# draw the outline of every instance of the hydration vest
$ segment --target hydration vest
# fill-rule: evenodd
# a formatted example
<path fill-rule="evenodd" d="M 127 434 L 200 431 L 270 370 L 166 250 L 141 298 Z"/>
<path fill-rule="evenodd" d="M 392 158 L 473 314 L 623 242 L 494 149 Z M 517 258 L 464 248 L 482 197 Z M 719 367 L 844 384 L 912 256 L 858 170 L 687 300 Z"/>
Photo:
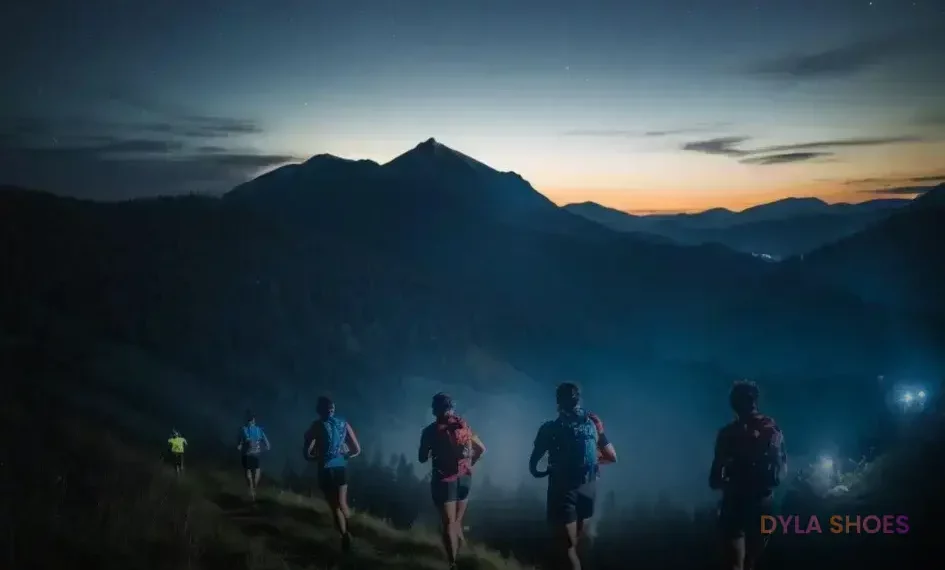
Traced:
<path fill-rule="evenodd" d="M 580 485 L 596 479 L 599 473 L 599 453 L 598 449 L 599 435 L 597 426 L 590 414 L 581 409 L 571 413 L 561 413 L 557 419 L 552 422 L 553 430 L 553 439 L 549 454 L 549 464 L 552 478 L 556 483 L 570 485 Z"/>

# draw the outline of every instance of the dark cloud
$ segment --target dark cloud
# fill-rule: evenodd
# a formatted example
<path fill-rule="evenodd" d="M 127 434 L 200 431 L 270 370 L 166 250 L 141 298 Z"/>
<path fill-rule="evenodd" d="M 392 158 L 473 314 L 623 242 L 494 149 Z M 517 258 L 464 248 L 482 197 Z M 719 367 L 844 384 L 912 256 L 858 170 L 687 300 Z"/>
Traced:
<path fill-rule="evenodd" d="M 205 145 L 199 146 L 196 150 L 203 153 L 222 153 L 228 151 L 225 147 L 214 145 Z"/>
<path fill-rule="evenodd" d="M 189 132 L 201 133 L 207 137 L 221 136 L 260 134 L 264 132 L 262 128 L 254 122 L 249 120 L 222 117 L 200 116 L 187 116 L 182 118 L 184 122 L 192 124 L 195 128 L 189 129 Z"/>
<path fill-rule="evenodd" d="M 853 179 L 845 181 L 843 185 L 852 186 L 860 186 L 869 185 L 876 186 L 880 185 L 909 187 L 911 185 L 933 182 L 940 182 L 945 181 L 945 172 L 926 175 L 908 176 Z"/>
<path fill-rule="evenodd" d="M 735 147 L 748 140 L 748 137 L 721 137 L 711 139 L 686 143 L 681 148 L 683 150 L 715 155 L 722 155 L 735 157 L 739 157 L 747 155 L 752 153 L 746 151 L 735 148 Z"/>
<path fill-rule="evenodd" d="M 170 123 L 125 123 L 126 128 L 138 131 L 164 134 L 170 136 L 192 138 L 212 138 L 247 135 L 257 135 L 265 132 L 262 127 L 252 121 L 243 119 L 233 119 L 225 117 L 212 117 L 188 116 L 178 118 L 176 122 Z"/>
<path fill-rule="evenodd" d="M 260 134 L 266 131 L 254 121 L 243 119 L 191 115 L 177 117 L 174 122 L 132 123 L 124 124 L 125 128 L 137 131 L 165 134 L 171 136 L 186 138 L 213 138 Z"/>
<path fill-rule="evenodd" d="M 117 134 L 125 137 L 136 136 L 143 138 L 153 135 L 180 138 L 205 138 L 212 139 L 263 134 L 266 130 L 254 119 L 205 114 L 128 89 L 117 89 L 110 91 L 92 93 L 93 101 L 106 101 L 109 119 L 90 116 L 74 117 L 44 117 L 36 116 L 0 117 L 0 134 L 23 136 L 62 136 L 66 134 Z M 137 119 L 118 121 L 113 118 L 117 116 L 129 116 L 130 110 Z"/>
<path fill-rule="evenodd" d="M 180 116 L 173 122 L 156 122 L 112 124 L 111 127 L 134 132 L 160 134 L 173 137 L 188 138 L 214 138 L 260 134 L 265 132 L 261 126 L 251 120 L 222 117 L 196 116 Z"/>
<path fill-rule="evenodd" d="M 843 182 L 843 185 L 850 186 L 874 185 L 879 184 L 892 184 L 903 181 L 899 178 L 892 178 L 872 177 L 870 178 L 850 179 Z M 824 179 L 823 182 L 834 182 L 834 179 Z"/>
<path fill-rule="evenodd" d="M 184 151 L 156 154 L 127 153 L 123 154 L 105 153 L 101 148 L 52 146 L 43 148 L 0 148 L 0 170 L 3 174 L 2 183 L 45 190 L 89 199 L 104 200 L 123 200 L 149 196 L 185 194 L 195 192 L 220 194 L 266 170 L 298 159 L 288 155 L 245 152 L 208 153 L 197 151 Z"/>
<path fill-rule="evenodd" d="M 885 37 L 868 39 L 827 50 L 802 54 L 794 54 L 755 64 L 749 67 L 748 71 L 750 75 L 773 77 L 784 77 L 796 79 L 813 79 L 843 77 L 853 75 L 871 67 L 899 58 L 919 54 L 928 48 L 929 40 L 935 37 L 932 33 L 918 30 L 908 33 L 902 33 Z"/>
<path fill-rule="evenodd" d="M 20 141 L 41 142 L 45 144 L 52 140 L 88 140 L 105 137 L 117 139 L 157 139 L 171 141 L 180 141 L 205 139 L 208 143 L 224 138 L 260 134 L 265 132 L 261 126 L 250 120 L 222 117 L 189 116 L 179 118 L 174 122 L 163 121 L 155 122 L 124 122 L 74 117 L 60 117 L 52 120 L 36 117 L 19 117 L 0 119 L 0 141 L 10 145 Z M 179 142 L 171 142 L 170 146 L 179 145 Z"/>
<path fill-rule="evenodd" d="M 190 148 L 179 142 L 171 141 L 136 139 L 113 139 L 109 137 L 101 137 L 102 141 L 93 144 L 89 141 L 83 141 L 78 144 L 52 144 L 36 146 L 25 145 L 21 146 L 0 145 L 0 151 L 8 155 L 17 155 L 23 158 L 64 157 L 89 161 L 91 167 L 97 162 L 108 161 L 123 161 L 132 162 L 153 161 L 157 163 L 197 163 L 212 164 L 225 167 L 248 168 L 259 168 L 287 163 L 299 159 L 291 155 L 261 153 L 233 150 L 217 146 L 205 146 Z"/>
<path fill-rule="evenodd" d="M 774 153 L 802 151 L 855 147 L 880 146 L 894 144 L 916 142 L 921 142 L 923 138 L 912 136 L 900 136 L 896 137 L 860 138 L 844 139 L 817 141 L 795 144 L 773 146 L 755 150 L 754 152 L 761 153 Z"/>
<path fill-rule="evenodd" d="M 945 181 L 945 173 L 940 173 L 942 174 L 929 175 L 913 177 L 908 179 L 909 182 L 917 183 L 930 182 L 938 182 Z"/>
<path fill-rule="evenodd" d="M 144 153 L 169 153 L 183 149 L 184 145 L 179 142 L 163 140 L 129 139 L 127 140 L 117 140 L 97 146 L 94 149 L 103 154 Z"/>
<path fill-rule="evenodd" d="M 105 93 L 94 93 L 95 99 L 107 101 L 106 115 L 74 117 L 0 117 L 0 182 L 53 191 L 86 198 L 111 200 L 197 192 L 221 193 L 267 169 L 298 160 L 293 156 L 255 152 L 227 142 L 263 133 L 263 127 L 252 119 L 211 115 L 155 98 L 142 91 L 118 89 Z"/>
<path fill-rule="evenodd" d="M 832 153 L 824 152 L 792 152 L 790 153 L 785 153 L 747 158 L 742 159 L 740 162 L 747 164 L 760 165 L 773 165 L 812 161 L 814 160 L 832 156 Z"/>
<path fill-rule="evenodd" d="M 719 125 L 715 126 L 695 127 L 685 128 L 647 131 L 643 133 L 643 136 L 648 137 L 664 137 L 709 132 L 717 130 L 723 127 L 723 125 Z"/>
<path fill-rule="evenodd" d="M 272 154 L 230 153 L 224 154 L 213 154 L 190 158 L 193 160 L 222 167 L 231 167 L 239 169 L 256 169 L 282 165 L 299 159 L 290 155 Z"/>
<path fill-rule="evenodd" d="M 133 123 L 128 125 L 129 128 L 143 132 L 147 132 L 165 134 L 172 134 L 179 129 L 178 127 L 170 123 L 143 123 L 137 124 Z"/>
<path fill-rule="evenodd" d="M 9 152 L 44 154 L 76 155 L 81 154 L 100 159 L 120 159 L 124 155 L 152 154 L 165 155 L 185 150 L 185 145 L 179 141 L 163 139 L 125 138 L 109 135 L 71 136 L 63 133 L 61 140 L 54 132 L 37 137 L 32 134 L 10 135 L 0 140 L 0 149 Z"/>
<path fill-rule="evenodd" d="M 111 200 L 199 192 L 221 193 L 269 168 L 298 160 L 292 156 L 233 149 L 222 145 L 198 144 L 199 139 L 177 136 L 182 132 L 172 123 L 121 124 L 102 121 L 80 120 L 45 121 L 36 119 L 7 120 L 0 125 L 0 170 L 4 176 L 0 182 L 57 192 L 86 198 Z M 199 128 L 236 133 L 246 125 L 237 120 L 216 120 L 194 121 Z"/>
<path fill-rule="evenodd" d="M 162 118 L 161 121 L 141 125 L 141 128 L 184 137 L 219 137 L 260 134 L 265 130 L 253 120 L 195 113 L 192 109 L 166 101 L 156 99 L 148 95 L 142 90 L 137 90 L 125 87 L 114 87 L 104 93 L 105 99 L 117 105 L 138 111 L 142 111 Z"/>
<path fill-rule="evenodd" d="M 888 145 L 919 141 L 924 139 L 911 136 L 900 136 L 898 137 L 859 138 L 816 141 L 747 149 L 738 147 L 751 139 L 747 137 L 724 137 L 690 142 L 681 146 L 682 150 L 714 155 L 721 155 L 742 159 L 739 161 L 746 164 L 765 165 L 783 164 L 816 160 L 822 161 L 833 155 L 832 149 Z"/>
<path fill-rule="evenodd" d="M 922 194 L 934 188 L 934 186 L 923 185 L 921 186 L 900 186 L 866 189 L 858 191 L 859 193 L 881 195 L 913 195 Z"/>

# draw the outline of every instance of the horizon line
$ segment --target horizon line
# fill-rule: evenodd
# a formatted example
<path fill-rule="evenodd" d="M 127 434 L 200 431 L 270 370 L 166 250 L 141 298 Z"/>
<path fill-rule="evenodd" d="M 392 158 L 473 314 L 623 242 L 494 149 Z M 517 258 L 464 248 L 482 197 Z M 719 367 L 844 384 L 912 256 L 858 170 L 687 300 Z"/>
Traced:
<path fill-rule="evenodd" d="M 715 205 L 685 206 L 685 202 L 677 207 L 663 208 L 635 208 L 625 202 L 619 206 L 592 199 L 583 200 L 573 198 L 574 194 L 594 195 L 597 190 L 590 188 L 541 188 L 516 169 L 502 170 L 446 144 L 436 137 L 426 137 L 419 142 L 411 145 L 386 160 L 375 158 L 355 158 L 329 152 L 318 153 L 305 158 L 296 158 L 301 164 L 317 156 L 327 156 L 346 161 L 370 161 L 380 166 L 384 166 L 409 153 L 431 143 L 478 162 L 497 172 L 518 174 L 536 191 L 560 207 L 589 202 L 630 215 L 645 216 L 696 214 L 718 209 L 739 213 L 751 208 L 790 199 L 816 199 L 830 205 L 845 204 L 856 204 L 885 199 L 900 199 L 911 200 L 920 196 L 928 189 L 934 188 L 937 184 L 915 185 L 920 177 L 932 182 L 932 176 L 919 176 L 924 173 L 905 175 L 890 175 L 879 178 L 855 180 L 818 180 L 821 184 L 832 183 L 830 190 L 821 186 L 822 192 L 811 191 L 811 184 L 807 184 L 808 189 L 796 195 L 787 190 L 782 194 L 774 192 L 764 192 L 742 198 L 737 205 L 723 205 L 726 201 L 730 204 L 736 196 L 729 196 L 727 200 L 723 198 Z M 907 185 L 923 189 L 915 192 L 902 192 Z M 890 192 L 882 192 L 883 188 L 875 188 L 875 183 L 884 183 Z M 934 171 L 936 179 L 945 181 L 945 174 L 939 175 L 939 171 Z M 838 191 L 836 186 L 847 187 L 848 192 Z M 850 185 L 863 186 L 862 190 L 853 190 Z M 614 189 L 606 189 L 607 193 L 613 193 Z M 872 187 L 866 188 L 868 182 Z M 572 195 L 567 198 L 563 194 Z"/>
<path fill-rule="evenodd" d="M 902 200 L 911 201 L 923 195 L 925 191 L 906 194 L 892 192 L 886 193 L 864 194 L 865 199 L 858 201 L 852 201 L 844 199 L 832 200 L 829 196 L 825 197 L 812 194 L 790 195 L 768 200 L 762 200 L 740 208 L 733 208 L 721 206 L 714 206 L 706 208 L 683 208 L 645 209 L 623 208 L 604 204 L 593 200 L 575 201 L 559 201 L 552 200 L 556 205 L 563 208 L 569 206 L 584 204 L 592 204 L 619 212 L 637 216 L 677 215 L 686 214 L 699 214 L 714 210 L 724 210 L 738 214 L 755 207 L 767 205 L 791 199 L 815 199 L 829 205 L 857 204 L 880 200 Z M 929 185 L 928 189 L 934 188 L 938 185 Z M 535 190 L 548 197 L 543 191 Z"/>

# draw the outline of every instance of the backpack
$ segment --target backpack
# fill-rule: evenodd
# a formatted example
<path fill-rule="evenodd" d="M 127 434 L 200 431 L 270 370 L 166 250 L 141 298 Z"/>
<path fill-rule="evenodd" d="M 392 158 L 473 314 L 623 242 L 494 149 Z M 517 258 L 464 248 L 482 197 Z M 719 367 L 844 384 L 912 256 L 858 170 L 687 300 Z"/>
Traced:
<path fill-rule="evenodd" d="M 727 446 L 724 470 L 724 475 L 730 485 L 743 490 L 769 490 L 780 485 L 786 462 L 783 443 L 783 434 L 772 418 L 758 415 L 743 421 L 736 421 L 728 426 Z"/>
<path fill-rule="evenodd" d="M 599 471 L 599 435 L 598 428 L 591 414 L 581 410 L 574 414 L 561 414 L 553 423 L 553 442 L 549 454 L 549 461 L 552 477 L 558 482 L 576 485 L 587 483 L 597 478 Z"/>
<path fill-rule="evenodd" d="M 448 416 L 446 422 L 434 422 L 431 427 L 433 431 L 433 469 L 441 476 L 445 477 L 464 474 L 469 472 L 471 468 L 472 446 L 472 431 L 466 422 L 458 416 Z"/>
<path fill-rule="evenodd" d="M 340 466 L 344 464 L 348 449 L 346 441 L 347 437 L 347 424 L 345 420 L 337 416 L 332 416 L 323 420 L 317 420 L 311 425 L 304 438 L 303 456 L 307 461 L 318 460 L 322 466 Z M 313 440 L 317 440 L 314 456 L 308 456 L 308 450 Z"/>
<path fill-rule="evenodd" d="M 258 455 L 261 451 L 261 444 L 263 437 L 263 432 L 259 426 L 254 425 L 252 426 L 242 426 L 242 432 L 244 445 L 243 450 L 243 454 L 250 455 Z"/>

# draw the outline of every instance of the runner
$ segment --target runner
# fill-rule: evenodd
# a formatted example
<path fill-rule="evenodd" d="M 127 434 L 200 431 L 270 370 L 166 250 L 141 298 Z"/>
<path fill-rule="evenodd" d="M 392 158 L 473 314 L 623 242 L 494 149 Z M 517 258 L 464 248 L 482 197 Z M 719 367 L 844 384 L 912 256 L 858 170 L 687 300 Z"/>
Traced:
<path fill-rule="evenodd" d="M 593 517 L 596 498 L 596 482 L 600 475 L 600 465 L 617 462 L 616 450 L 605 435 L 603 424 L 595 414 L 585 411 L 581 406 L 581 397 L 579 387 L 572 383 L 563 383 L 556 389 L 556 401 L 559 414 L 557 418 L 542 425 L 536 437 L 529 463 L 530 473 L 537 478 L 550 476 L 547 495 L 547 517 L 554 533 L 555 545 L 565 551 L 572 570 L 581 570 L 578 546 L 584 532 L 586 521 Z M 545 471 L 538 471 L 538 464 L 547 453 L 549 465 Z"/>
<path fill-rule="evenodd" d="M 773 488 L 779 485 L 787 460 L 782 432 L 773 419 L 758 413 L 757 404 L 760 392 L 754 382 L 740 381 L 735 383 L 730 393 L 730 404 L 736 415 L 735 421 L 723 427 L 717 435 L 714 459 L 710 470 L 709 485 L 714 490 L 721 490 L 723 494 L 719 511 L 719 520 L 725 554 L 724 568 L 735 570 L 753 570 L 765 547 L 765 540 L 761 532 L 761 516 L 773 514 Z"/>
<path fill-rule="evenodd" d="M 173 429 L 172 434 L 168 441 L 170 456 L 170 460 L 175 469 L 175 472 L 178 478 L 183 474 L 184 466 L 184 455 L 187 444 L 187 440 L 183 438 L 178 430 Z"/>
<path fill-rule="evenodd" d="M 335 404 L 328 398 L 323 396 L 318 398 L 316 409 L 319 417 L 310 427 L 305 436 L 305 458 L 310 461 L 318 461 L 318 483 L 332 511 L 335 526 L 341 536 L 343 552 L 350 552 L 351 540 L 348 523 L 350 512 L 347 500 L 347 461 L 361 454 L 361 446 L 351 425 L 335 413 Z"/>
<path fill-rule="evenodd" d="M 432 458 L 431 495 L 442 520 L 442 538 L 450 569 L 456 569 L 459 546 L 466 541 L 463 532 L 463 518 L 466 511 L 472 480 L 472 468 L 485 452 L 485 446 L 465 421 L 455 411 L 452 398 L 443 392 L 433 396 L 432 411 L 436 419 L 422 431 L 418 455 L 419 462 L 425 463 Z"/>
<path fill-rule="evenodd" d="M 263 429 L 257 425 L 255 415 L 247 409 L 246 416 L 246 423 L 240 430 L 237 449 L 241 451 L 241 460 L 248 486 L 251 499 L 255 501 L 257 488 L 259 483 L 261 471 L 260 460 L 260 454 L 265 451 L 272 449 Z"/>

